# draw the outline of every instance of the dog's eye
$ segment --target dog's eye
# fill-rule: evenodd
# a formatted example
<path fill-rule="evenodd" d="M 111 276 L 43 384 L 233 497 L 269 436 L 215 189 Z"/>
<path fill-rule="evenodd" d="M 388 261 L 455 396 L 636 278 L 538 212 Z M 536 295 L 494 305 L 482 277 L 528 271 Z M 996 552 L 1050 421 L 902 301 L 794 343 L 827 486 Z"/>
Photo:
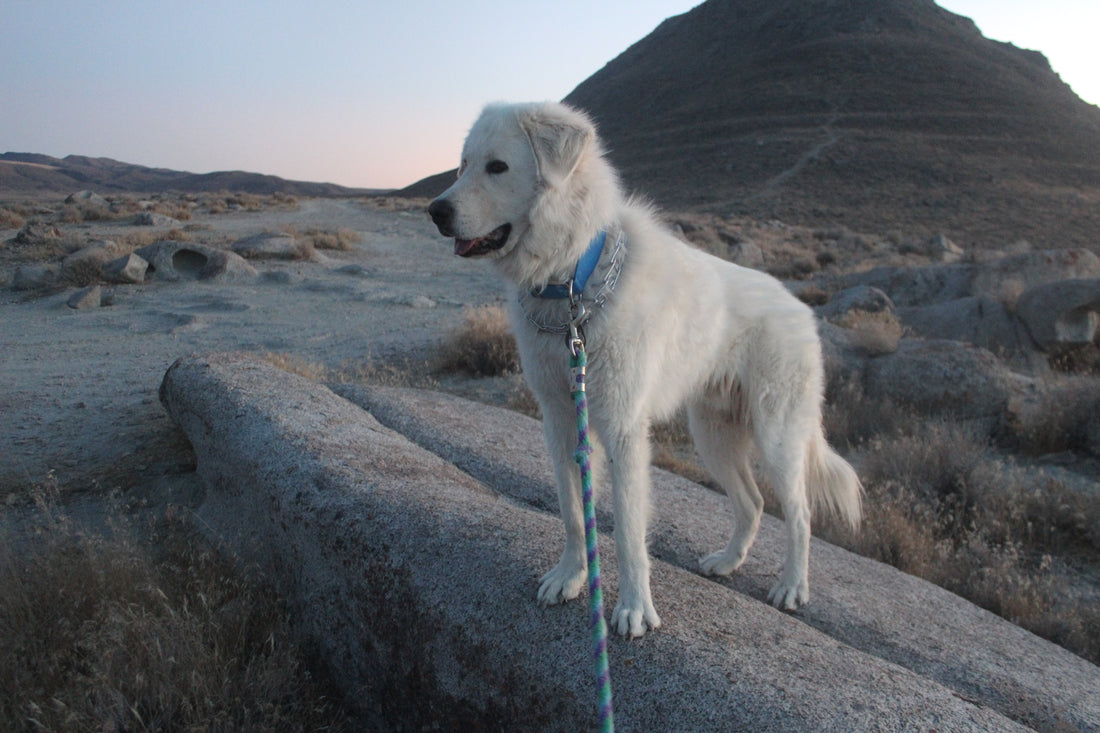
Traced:
<path fill-rule="evenodd" d="M 488 162 L 485 169 L 488 174 L 501 174 L 505 172 L 509 169 L 508 165 L 504 161 L 498 160 Z"/>

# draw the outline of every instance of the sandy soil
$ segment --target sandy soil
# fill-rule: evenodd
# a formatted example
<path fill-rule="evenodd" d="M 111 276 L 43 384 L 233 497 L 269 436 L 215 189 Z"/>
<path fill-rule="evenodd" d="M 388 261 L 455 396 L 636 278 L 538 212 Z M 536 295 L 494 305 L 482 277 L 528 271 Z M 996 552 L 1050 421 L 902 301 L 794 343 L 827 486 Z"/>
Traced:
<path fill-rule="evenodd" d="M 162 410 L 156 393 L 165 370 L 179 356 L 193 352 L 240 350 L 290 355 L 303 362 L 350 370 L 367 359 L 398 362 L 427 360 L 461 320 L 464 306 L 500 301 L 502 290 L 487 265 L 458 261 L 422 212 L 378 210 L 356 200 L 304 200 L 296 210 L 198 215 L 188 223 L 197 241 L 229 241 L 292 224 L 297 230 L 351 228 L 364 238 L 351 252 L 323 251 L 312 261 L 252 261 L 261 274 L 256 280 L 158 282 L 105 288 L 106 307 L 76 311 L 66 305 L 71 290 L 33 299 L 5 287 L 0 295 L 0 496 L 16 497 L 32 486 L 53 482 L 69 491 L 134 487 L 164 477 L 185 474 L 190 460 L 188 447 Z M 78 225 L 77 230 L 89 239 L 115 237 L 138 227 L 113 222 Z M 3 231 L 0 242 L 14 236 L 15 231 Z"/>

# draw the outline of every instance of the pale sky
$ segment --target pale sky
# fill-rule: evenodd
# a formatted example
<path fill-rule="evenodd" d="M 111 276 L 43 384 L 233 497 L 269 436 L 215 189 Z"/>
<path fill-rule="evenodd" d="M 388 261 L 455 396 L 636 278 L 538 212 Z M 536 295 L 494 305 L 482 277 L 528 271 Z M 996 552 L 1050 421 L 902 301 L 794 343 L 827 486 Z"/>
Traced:
<path fill-rule="evenodd" d="M 360 187 L 399 187 L 454 166 L 467 128 L 485 102 L 559 99 L 667 17 L 689 11 L 699 0 L 475 0 L 464 2 L 435 0 L 189 1 L 0 0 L 0 151 L 103 156 L 137 164 L 197 172 L 239 170 Z M 1100 77 L 1094 37 L 1100 25 L 1100 0 L 941 0 L 941 6 L 974 19 L 986 36 L 1044 52 L 1057 73 L 1086 101 L 1100 104 Z"/>

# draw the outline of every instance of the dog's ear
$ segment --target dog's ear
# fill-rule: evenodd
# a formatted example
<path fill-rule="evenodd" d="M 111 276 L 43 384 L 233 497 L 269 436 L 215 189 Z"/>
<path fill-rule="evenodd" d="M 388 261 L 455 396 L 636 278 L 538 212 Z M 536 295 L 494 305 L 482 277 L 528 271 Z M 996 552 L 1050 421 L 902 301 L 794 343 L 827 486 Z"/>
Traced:
<path fill-rule="evenodd" d="M 580 114 L 562 115 L 551 111 L 535 110 L 528 114 L 520 116 L 520 124 L 527 136 L 535 156 L 540 178 L 555 186 L 566 179 L 573 173 L 585 150 L 592 142 L 595 136 L 594 127 Z"/>

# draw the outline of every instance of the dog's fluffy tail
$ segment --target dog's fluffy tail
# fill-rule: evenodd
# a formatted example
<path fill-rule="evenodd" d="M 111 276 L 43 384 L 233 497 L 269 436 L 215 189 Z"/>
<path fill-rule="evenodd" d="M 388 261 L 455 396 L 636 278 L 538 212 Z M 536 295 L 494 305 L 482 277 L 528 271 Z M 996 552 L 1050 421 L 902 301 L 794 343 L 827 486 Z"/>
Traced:
<path fill-rule="evenodd" d="M 810 444 L 807 460 L 806 484 L 810 506 L 815 513 L 826 513 L 847 523 L 853 530 L 858 529 L 862 514 L 862 498 L 863 490 L 860 480 L 851 465 L 827 444 L 823 432 L 819 431 Z"/>

